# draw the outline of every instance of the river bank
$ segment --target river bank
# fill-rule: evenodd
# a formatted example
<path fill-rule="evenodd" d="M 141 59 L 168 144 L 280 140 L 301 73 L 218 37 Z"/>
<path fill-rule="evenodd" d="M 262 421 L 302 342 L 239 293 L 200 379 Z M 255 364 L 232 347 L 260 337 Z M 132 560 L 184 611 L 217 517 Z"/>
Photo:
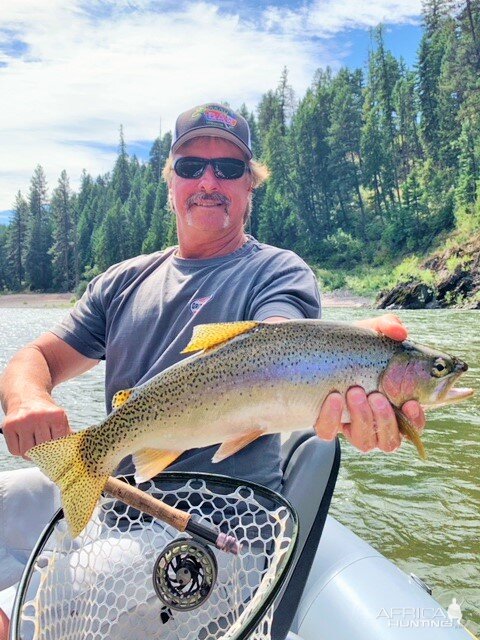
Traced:
<path fill-rule="evenodd" d="M 74 299 L 74 293 L 24 293 L 0 295 L 0 308 L 59 308 L 72 306 Z M 336 291 L 322 294 L 322 305 L 326 308 L 334 307 L 347 308 L 372 308 L 372 299 L 364 296 L 359 296 L 347 291 Z"/>
<path fill-rule="evenodd" d="M 8 294 L 0 295 L 0 308 L 59 308 L 72 306 L 74 299 L 74 293 L 28 293 Z"/>

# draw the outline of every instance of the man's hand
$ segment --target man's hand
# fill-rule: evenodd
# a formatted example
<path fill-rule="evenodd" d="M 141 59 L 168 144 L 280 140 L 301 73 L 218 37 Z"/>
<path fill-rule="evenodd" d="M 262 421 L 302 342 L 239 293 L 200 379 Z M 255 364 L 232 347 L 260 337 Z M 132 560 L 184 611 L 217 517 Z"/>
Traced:
<path fill-rule="evenodd" d="M 51 332 L 47 332 L 15 354 L 0 378 L 0 397 L 5 416 L 2 427 L 9 451 L 13 454 L 28 459 L 25 453 L 34 446 L 46 441 L 71 434 L 65 410 L 55 404 L 51 396 L 52 389 L 58 384 L 91 369 L 98 361 L 86 357 Z"/>
<path fill-rule="evenodd" d="M 376 448 L 386 452 L 392 452 L 400 446 L 402 439 L 393 410 L 387 398 L 378 392 L 373 392 L 368 397 L 362 387 L 352 387 L 347 391 L 345 399 L 339 392 L 331 393 L 324 402 L 315 426 L 316 433 L 322 439 L 331 440 L 339 433 L 343 433 L 349 442 L 362 451 L 366 452 Z M 407 338 L 408 332 L 400 319 L 391 313 L 359 321 L 354 324 L 369 328 L 395 340 L 403 341 Z M 419 403 L 413 400 L 405 403 L 401 409 L 421 434 L 425 425 L 425 415 Z M 351 422 L 343 425 L 341 419 L 345 407 L 350 412 Z"/>
<path fill-rule="evenodd" d="M 69 435 L 71 431 L 65 411 L 51 400 L 45 399 L 31 400 L 26 406 L 21 405 L 9 411 L 5 417 L 2 427 L 3 433 L 9 450 L 13 455 L 20 456 L 27 460 L 26 452 L 34 446 L 46 441 Z"/>

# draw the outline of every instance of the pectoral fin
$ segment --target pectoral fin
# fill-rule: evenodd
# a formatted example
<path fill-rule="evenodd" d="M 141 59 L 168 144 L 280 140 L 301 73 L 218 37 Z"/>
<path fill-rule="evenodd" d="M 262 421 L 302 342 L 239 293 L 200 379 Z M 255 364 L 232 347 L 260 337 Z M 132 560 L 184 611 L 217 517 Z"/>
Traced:
<path fill-rule="evenodd" d="M 399 430 L 403 435 L 413 443 L 416 448 L 421 459 L 425 460 L 427 457 L 424 445 L 415 427 L 401 411 L 400 409 L 392 405 L 394 412 L 396 416 Z"/>
<path fill-rule="evenodd" d="M 120 390 L 115 393 L 112 399 L 112 408 L 117 409 L 123 405 L 131 396 L 133 392 L 133 389 L 123 389 L 125 390 Z"/>
<path fill-rule="evenodd" d="M 259 428 L 245 434 L 238 438 L 223 442 L 212 458 L 212 463 L 217 463 L 234 454 L 258 438 L 265 434 L 265 430 Z"/>
<path fill-rule="evenodd" d="M 205 350 L 217 346 L 230 340 L 237 336 L 247 332 L 256 327 L 260 323 L 253 321 L 239 321 L 241 322 L 221 323 L 214 323 L 194 326 L 193 334 L 189 343 L 182 353 L 188 353 L 201 350 Z"/>
<path fill-rule="evenodd" d="M 170 451 L 147 448 L 145 448 L 138 451 L 132 456 L 135 467 L 135 481 L 138 483 L 147 481 L 162 471 L 181 455 L 182 451 Z"/>

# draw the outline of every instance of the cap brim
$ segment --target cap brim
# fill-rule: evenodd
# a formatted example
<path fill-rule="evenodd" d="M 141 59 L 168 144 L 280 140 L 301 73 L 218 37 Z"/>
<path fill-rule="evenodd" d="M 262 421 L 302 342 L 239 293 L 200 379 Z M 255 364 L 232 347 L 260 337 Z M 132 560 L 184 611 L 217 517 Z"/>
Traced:
<path fill-rule="evenodd" d="M 241 149 L 250 160 L 253 156 L 252 153 L 242 140 L 232 132 L 215 127 L 208 126 L 206 127 L 198 127 L 190 130 L 179 137 L 172 146 L 171 152 L 174 153 L 186 142 L 198 137 L 204 136 L 221 138 L 231 142 Z"/>

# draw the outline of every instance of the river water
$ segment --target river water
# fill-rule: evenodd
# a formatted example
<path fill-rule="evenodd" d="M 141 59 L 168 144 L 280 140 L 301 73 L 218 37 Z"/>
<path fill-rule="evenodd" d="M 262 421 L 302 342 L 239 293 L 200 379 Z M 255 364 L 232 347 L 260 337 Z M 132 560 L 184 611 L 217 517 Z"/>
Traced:
<path fill-rule="evenodd" d="M 459 386 L 471 386 L 477 390 L 475 397 L 466 402 L 432 411 L 423 437 L 429 460 L 421 461 L 412 445 L 406 442 L 399 451 L 389 455 L 378 452 L 362 454 L 342 441 L 342 463 L 331 510 L 335 517 L 393 561 L 407 573 L 414 572 L 433 588 L 433 595 L 446 608 L 454 597 L 462 604 L 463 617 L 471 626 L 480 625 L 480 354 L 480 313 L 473 311 L 430 311 L 399 311 L 415 340 L 455 354 L 467 361 L 470 367 Z M 95 424 L 104 416 L 103 378 L 104 366 L 100 365 L 91 371 L 61 386 L 54 394 L 57 402 L 67 408 L 73 429 Z M 17 349 L 56 322 L 66 311 L 62 309 L 0 309 L 0 369 Z M 378 313 L 363 309 L 326 309 L 325 319 L 352 320 Z M 10 456 L 0 437 L 0 471 L 27 466 L 27 462 Z"/>

